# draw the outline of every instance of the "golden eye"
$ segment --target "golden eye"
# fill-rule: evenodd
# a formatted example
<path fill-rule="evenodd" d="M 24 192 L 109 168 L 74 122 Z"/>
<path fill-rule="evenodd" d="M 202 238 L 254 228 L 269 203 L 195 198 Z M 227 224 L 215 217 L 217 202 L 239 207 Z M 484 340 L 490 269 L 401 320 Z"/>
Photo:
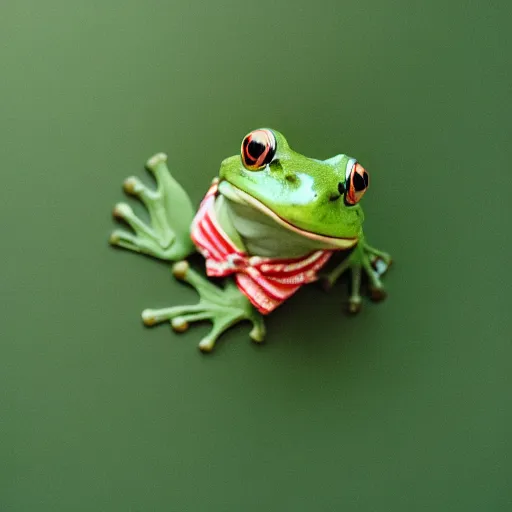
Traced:
<path fill-rule="evenodd" d="M 274 157 L 276 150 L 276 140 L 274 135 L 269 129 L 259 129 L 251 132 L 243 139 L 241 150 L 242 161 L 245 168 L 252 171 L 260 170 L 270 163 Z"/>
<path fill-rule="evenodd" d="M 358 203 L 368 188 L 369 184 L 369 177 L 367 172 L 359 163 L 355 163 L 347 178 L 345 188 L 346 188 L 345 199 L 345 204 L 350 205 L 354 205 Z"/>

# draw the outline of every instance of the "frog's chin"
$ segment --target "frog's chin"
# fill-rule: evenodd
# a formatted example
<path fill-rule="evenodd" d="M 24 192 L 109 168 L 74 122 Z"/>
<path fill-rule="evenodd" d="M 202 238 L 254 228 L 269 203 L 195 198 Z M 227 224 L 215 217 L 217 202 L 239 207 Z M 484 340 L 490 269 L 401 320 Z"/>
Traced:
<path fill-rule="evenodd" d="M 293 225 L 278 215 L 260 201 L 256 199 L 252 196 L 244 192 L 225 180 L 221 180 L 218 185 L 220 193 L 230 200 L 238 203 L 248 205 L 271 218 L 278 224 L 285 228 L 309 239 L 323 243 L 336 249 L 349 249 L 355 246 L 358 241 L 358 237 L 347 238 L 333 237 L 304 230 Z"/>

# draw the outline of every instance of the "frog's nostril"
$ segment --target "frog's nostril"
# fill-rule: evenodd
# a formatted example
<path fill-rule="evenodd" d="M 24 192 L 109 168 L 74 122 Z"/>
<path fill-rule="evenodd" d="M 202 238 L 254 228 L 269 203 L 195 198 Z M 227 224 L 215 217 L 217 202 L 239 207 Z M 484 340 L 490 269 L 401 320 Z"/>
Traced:
<path fill-rule="evenodd" d="M 341 196 L 342 197 L 345 192 L 345 187 L 344 183 L 340 182 L 338 184 L 338 191 L 330 194 L 329 199 L 331 202 L 338 200 Z"/>

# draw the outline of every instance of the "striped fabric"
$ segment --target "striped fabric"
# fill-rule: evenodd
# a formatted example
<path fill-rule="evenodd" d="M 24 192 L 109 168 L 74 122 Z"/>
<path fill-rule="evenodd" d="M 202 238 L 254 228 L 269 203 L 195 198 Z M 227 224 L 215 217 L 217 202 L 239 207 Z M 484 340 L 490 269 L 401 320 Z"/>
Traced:
<path fill-rule="evenodd" d="M 222 277 L 234 274 L 237 286 L 258 310 L 261 314 L 268 314 L 293 294 L 303 285 L 317 280 L 317 271 L 327 263 L 333 251 L 327 250 L 318 250 L 298 259 L 286 259 L 266 258 L 250 255 L 237 249 L 218 223 L 215 215 L 214 204 L 217 193 L 217 182 L 215 180 L 203 200 L 193 221 L 191 231 L 191 237 L 201 254 L 205 257 L 207 276 Z"/>

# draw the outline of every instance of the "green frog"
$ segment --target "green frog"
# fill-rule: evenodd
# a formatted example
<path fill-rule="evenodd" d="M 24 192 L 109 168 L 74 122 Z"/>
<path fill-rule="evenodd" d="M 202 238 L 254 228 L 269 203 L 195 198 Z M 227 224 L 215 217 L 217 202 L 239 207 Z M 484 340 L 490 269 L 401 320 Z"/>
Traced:
<path fill-rule="evenodd" d="M 137 176 L 124 181 L 124 192 L 138 198 L 148 210 L 149 222 L 142 221 L 127 203 L 116 204 L 113 213 L 115 218 L 124 221 L 133 231 L 117 230 L 109 236 L 112 245 L 173 263 L 173 276 L 197 289 L 200 299 L 198 304 L 143 310 L 142 321 L 149 327 L 168 320 L 176 332 L 185 331 L 191 323 L 206 320 L 212 323 L 211 331 L 199 343 L 200 351 L 211 352 L 221 334 L 238 322 L 252 322 L 251 338 L 260 344 L 265 338 L 264 318 L 306 284 L 320 280 L 329 289 L 345 271 L 350 271 L 349 313 L 357 313 L 362 306 L 361 289 L 362 273 L 368 277 L 370 296 L 376 302 L 386 297 L 381 278 L 391 264 L 391 255 L 367 245 L 362 229 L 364 217 L 360 202 L 369 185 L 369 174 L 355 158 L 342 154 L 323 160 L 308 158 L 292 150 L 284 136 L 275 129 L 261 128 L 252 131 L 243 138 L 239 153 L 222 161 L 219 174 L 213 180 L 197 211 L 185 191 L 168 170 L 166 154 L 158 153 L 147 161 L 146 168 L 155 175 L 157 189 L 148 188 Z M 194 269 L 186 259 L 197 252 L 205 259 L 205 274 Z"/>

